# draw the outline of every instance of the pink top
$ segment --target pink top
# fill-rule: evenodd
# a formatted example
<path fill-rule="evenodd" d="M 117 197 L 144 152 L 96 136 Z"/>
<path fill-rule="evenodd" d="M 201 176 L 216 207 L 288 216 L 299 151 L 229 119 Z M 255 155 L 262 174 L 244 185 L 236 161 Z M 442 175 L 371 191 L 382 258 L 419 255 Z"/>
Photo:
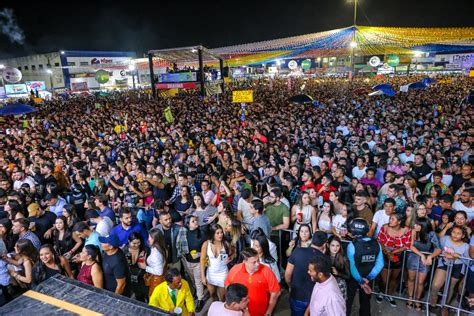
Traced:
<path fill-rule="evenodd" d="M 224 302 L 217 302 L 217 301 L 212 303 L 208 311 L 208 316 L 239 316 L 243 315 L 243 311 L 233 311 L 225 308 Z"/>
<path fill-rule="evenodd" d="M 335 278 L 331 275 L 325 282 L 321 283 L 316 283 L 313 289 L 311 297 L 310 306 L 310 315 L 327 316 L 337 316 L 346 315 L 346 303 L 337 282 Z"/>

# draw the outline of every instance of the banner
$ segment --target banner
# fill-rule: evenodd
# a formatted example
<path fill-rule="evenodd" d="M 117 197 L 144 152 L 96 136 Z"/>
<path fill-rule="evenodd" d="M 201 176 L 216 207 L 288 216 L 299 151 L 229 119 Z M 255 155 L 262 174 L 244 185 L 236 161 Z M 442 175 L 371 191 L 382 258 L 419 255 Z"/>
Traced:
<path fill-rule="evenodd" d="M 183 72 L 181 73 L 168 73 L 160 74 L 158 78 L 158 82 L 163 83 L 187 82 L 196 81 L 197 81 L 197 73 L 195 72 Z"/>
<path fill-rule="evenodd" d="M 128 84 L 128 79 L 126 78 L 124 79 L 116 79 L 115 81 L 115 85 L 118 86 L 127 86 Z"/>
<path fill-rule="evenodd" d="M 72 82 L 71 85 L 72 90 L 75 91 L 84 91 L 88 90 L 88 87 L 87 82 Z"/>
<path fill-rule="evenodd" d="M 175 88 L 182 89 L 193 89 L 197 87 L 196 83 L 160 83 L 156 84 L 156 86 L 157 89 L 171 89 Z"/>
<path fill-rule="evenodd" d="M 171 124 L 172 122 L 173 124 L 174 118 L 170 107 L 169 105 L 166 109 L 165 107 L 164 114 L 165 118 L 167 122 Z"/>
<path fill-rule="evenodd" d="M 28 92 L 27 88 L 25 84 L 6 84 L 5 87 L 6 95 L 24 94 L 28 94 Z"/>
<path fill-rule="evenodd" d="M 232 94 L 232 102 L 235 103 L 249 103 L 253 102 L 253 90 L 241 90 L 237 91 L 233 91 Z"/>
<path fill-rule="evenodd" d="M 2 72 L 2 76 L 4 81 L 10 83 L 16 83 L 22 80 L 22 74 L 20 70 L 16 68 L 10 67 L 5 67 Z"/>
<path fill-rule="evenodd" d="M 46 90 L 46 86 L 45 81 L 25 81 L 28 91 L 34 90 L 33 91 L 37 90 L 40 91 L 44 91 Z"/>

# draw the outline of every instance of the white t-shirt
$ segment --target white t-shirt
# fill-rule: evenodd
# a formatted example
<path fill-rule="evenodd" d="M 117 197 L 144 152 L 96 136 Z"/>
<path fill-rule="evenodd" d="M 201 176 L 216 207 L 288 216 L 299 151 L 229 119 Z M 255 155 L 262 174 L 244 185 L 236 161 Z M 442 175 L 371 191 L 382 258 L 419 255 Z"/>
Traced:
<path fill-rule="evenodd" d="M 317 166 L 319 166 L 322 160 L 323 162 L 323 159 L 321 157 L 317 156 L 310 156 L 310 159 L 312 167 Z"/>
<path fill-rule="evenodd" d="M 406 155 L 406 153 L 401 153 L 399 156 L 400 162 L 403 163 L 410 162 L 414 162 L 415 155 L 413 153 L 409 156 Z"/>
<path fill-rule="evenodd" d="M 98 223 L 95 229 L 98 234 L 103 237 L 105 237 L 109 235 L 113 227 L 113 225 L 112 221 L 109 217 L 105 216 L 104 216 L 102 221 Z"/>
<path fill-rule="evenodd" d="M 358 166 L 355 166 L 352 170 L 352 176 L 355 177 L 360 180 L 365 174 L 366 172 L 367 167 L 364 167 L 361 171 Z"/>
<path fill-rule="evenodd" d="M 373 221 L 377 226 L 373 236 L 374 238 L 378 236 L 378 234 L 381 229 L 383 225 L 389 223 L 390 216 L 385 214 L 387 213 L 383 209 L 378 211 L 374 214 L 372 222 Z"/>
<path fill-rule="evenodd" d="M 454 210 L 459 211 L 465 211 L 468 217 L 468 222 L 472 221 L 474 218 L 474 206 L 469 207 L 469 208 L 464 205 L 461 201 L 455 201 L 452 206 Z"/>
<path fill-rule="evenodd" d="M 347 219 L 348 218 L 344 218 L 341 214 L 338 214 L 334 216 L 333 215 L 332 224 L 338 234 L 340 234 L 340 231 L 342 227 L 342 225 L 346 223 Z"/>
<path fill-rule="evenodd" d="M 14 183 L 13 187 L 16 191 L 20 190 L 22 184 L 26 183 L 29 184 L 30 188 L 34 188 L 35 186 L 34 179 L 28 176 L 23 180 L 15 180 Z"/>

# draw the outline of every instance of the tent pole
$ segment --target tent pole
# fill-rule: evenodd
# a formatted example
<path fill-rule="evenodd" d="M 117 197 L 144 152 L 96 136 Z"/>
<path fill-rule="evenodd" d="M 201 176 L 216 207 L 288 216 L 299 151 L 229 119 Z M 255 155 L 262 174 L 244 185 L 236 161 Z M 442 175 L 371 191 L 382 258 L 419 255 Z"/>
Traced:
<path fill-rule="evenodd" d="M 203 63 L 203 55 L 202 48 L 200 48 L 198 49 L 199 67 L 200 77 L 200 81 L 201 89 L 200 87 L 201 92 L 201 96 L 205 96 L 205 77 Z"/>
<path fill-rule="evenodd" d="M 219 63 L 221 76 L 221 81 L 222 79 L 221 86 L 222 94 L 224 95 L 225 86 L 224 75 L 224 68 L 223 59 L 219 59 Z"/>
<path fill-rule="evenodd" d="M 150 76 L 150 80 L 152 92 L 153 98 L 155 98 L 157 97 L 157 93 L 155 84 L 154 71 L 153 59 L 153 55 L 154 54 L 150 53 L 148 55 L 149 62 Z"/>

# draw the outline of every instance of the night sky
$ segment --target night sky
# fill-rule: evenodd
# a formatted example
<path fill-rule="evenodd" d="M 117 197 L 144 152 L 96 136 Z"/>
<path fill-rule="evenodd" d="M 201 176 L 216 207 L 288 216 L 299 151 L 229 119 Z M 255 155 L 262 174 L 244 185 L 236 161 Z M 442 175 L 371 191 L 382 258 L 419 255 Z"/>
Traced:
<path fill-rule="evenodd" d="M 328 30 L 352 25 L 353 17 L 353 4 L 346 0 L 310 0 L 272 1 L 261 0 L 245 1 L 175 1 L 63 1 L 62 7 L 56 2 L 46 0 L 34 2 L 2 0 L 0 9 L 12 8 L 19 27 L 23 30 L 25 37 L 24 44 L 11 43 L 7 36 L 0 34 L 0 58 L 61 50 L 127 50 L 136 51 L 139 56 L 150 49 L 174 47 L 202 44 L 210 48 L 278 38 Z M 425 27 L 474 26 L 474 0 L 359 0 L 357 24 L 372 26 L 414 26 Z"/>

